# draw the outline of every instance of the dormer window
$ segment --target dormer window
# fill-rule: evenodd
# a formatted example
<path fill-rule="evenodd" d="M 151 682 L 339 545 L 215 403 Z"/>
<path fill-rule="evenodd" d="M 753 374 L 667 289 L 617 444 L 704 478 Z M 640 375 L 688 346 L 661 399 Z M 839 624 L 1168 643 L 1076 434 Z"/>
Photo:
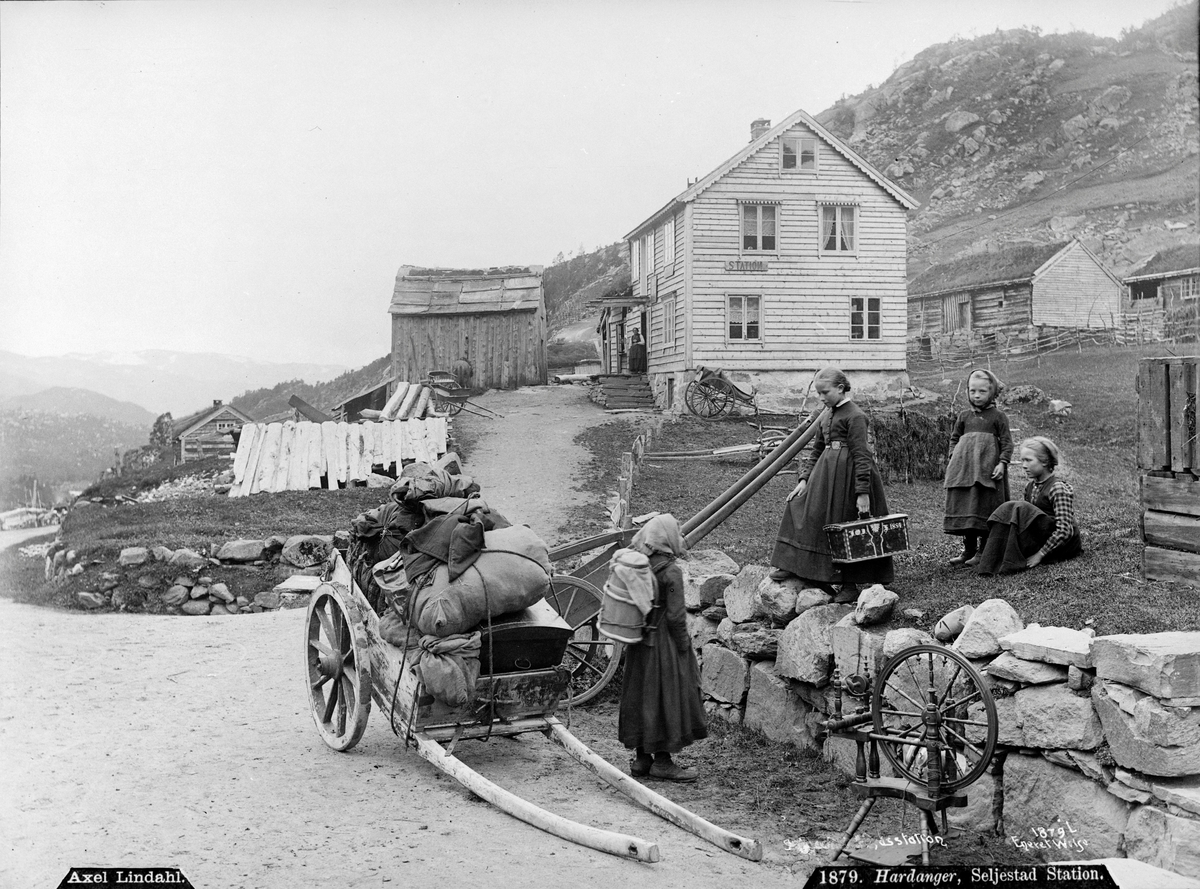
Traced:
<path fill-rule="evenodd" d="M 810 137 L 783 137 L 781 141 L 781 167 L 784 172 L 804 172 L 815 173 L 817 169 L 817 139 Z"/>
<path fill-rule="evenodd" d="M 774 204 L 742 204 L 742 252 L 776 252 L 777 208 Z"/>

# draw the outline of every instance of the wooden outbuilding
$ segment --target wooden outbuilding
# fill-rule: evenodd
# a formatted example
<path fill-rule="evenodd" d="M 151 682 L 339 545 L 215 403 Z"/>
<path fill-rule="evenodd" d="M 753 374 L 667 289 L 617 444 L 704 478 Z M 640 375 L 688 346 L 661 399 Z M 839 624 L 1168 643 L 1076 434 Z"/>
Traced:
<path fill-rule="evenodd" d="M 647 346 L 647 374 L 660 406 L 668 408 L 699 366 L 719 366 L 742 384 L 756 386 L 768 401 L 789 409 L 804 392 L 815 371 L 832 363 L 846 370 L 857 388 L 906 384 L 905 327 L 906 214 L 918 203 L 804 111 L 796 111 L 776 126 L 763 118 L 752 122 L 750 143 L 666 202 L 628 232 L 633 288 L 601 302 L 604 371 L 614 373 L 627 370 L 627 341 L 633 328 L 639 328 Z"/>
<path fill-rule="evenodd" d="M 361 410 L 366 409 L 378 411 L 383 409 L 395 387 L 395 378 L 390 371 L 384 376 L 333 406 L 334 419 L 355 422 L 362 418 Z"/>
<path fill-rule="evenodd" d="M 433 370 L 450 370 L 456 361 L 466 360 L 472 367 L 471 389 L 508 388 L 547 383 L 546 320 L 541 266 L 509 267 L 482 269 L 455 269 L 403 266 L 399 271 L 389 311 L 392 317 L 392 372 L 394 380 L 421 381 Z"/>
<path fill-rule="evenodd" d="M 1033 338 L 1043 329 L 1115 329 L 1120 321 L 1122 284 L 1080 240 L 1050 244 L 1017 246 L 997 252 L 968 256 L 926 269 L 908 282 L 908 339 L 967 341 L 1004 346 L 1009 341 Z"/>
<path fill-rule="evenodd" d="M 176 462 L 182 463 L 211 456 L 232 454 L 236 448 L 236 440 L 243 424 L 255 422 L 249 415 L 231 405 L 225 404 L 220 400 L 213 400 L 213 405 L 172 422 L 172 438 Z"/>
<path fill-rule="evenodd" d="M 1125 279 L 1126 287 L 1124 309 L 1127 326 L 1135 325 L 1139 341 L 1162 339 L 1200 338 L 1200 243 L 1178 246 L 1158 253 Z"/>

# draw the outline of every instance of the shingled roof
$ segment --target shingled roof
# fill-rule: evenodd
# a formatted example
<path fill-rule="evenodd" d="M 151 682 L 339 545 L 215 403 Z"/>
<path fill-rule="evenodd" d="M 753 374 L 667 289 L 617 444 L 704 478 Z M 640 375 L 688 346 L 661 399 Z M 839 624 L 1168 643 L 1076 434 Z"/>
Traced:
<path fill-rule="evenodd" d="M 931 267 L 910 279 L 908 285 L 908 297 L 912 298 L 1010 283 L 1019 283 L 1031 280 L 1039 269 L 1074 242 L 1061 242 L 1047 245 L 1025 245 L 991 253 L 976 254 Z"/>
<path fill-rule="evenodd" d="M 202 426 L 218 414 L 225 412 L 230 412 L 246 423 L 254 422 L 253 418 L 244 412 L 230 404 L 219 402 L 195 412 L 181 418 L 172 420 L 172 438 L 178 438 L 194 429 Z"/>
<path fill-rule="evenodd" d="M 1174 274 L 1183 274 L 1200 271 L 1200 244 L 1181 245 L 1158 252 L 1142 267 L 1124 280 L 1129 281 L 1137 281 L 1155 277 L 1164 277 Z"/>
<path fill-rule="evenodd" d="M 447 315 L 532 311 L 541 307 L 543 299 L 542 266 L 511 266 L 483 269 L 456 269 L 404 266 L 399 270 L 392 299 L 388 311 L 393 315 Z"/>

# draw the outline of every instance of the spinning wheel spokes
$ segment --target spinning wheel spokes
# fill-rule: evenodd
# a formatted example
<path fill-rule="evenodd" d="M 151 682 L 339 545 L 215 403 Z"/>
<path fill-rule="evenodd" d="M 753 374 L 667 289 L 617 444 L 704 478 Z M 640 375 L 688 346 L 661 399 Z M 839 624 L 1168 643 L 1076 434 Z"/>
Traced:
<path fill-rule="evenodd" d="M 979 674 L 966 658 L 954 650 L 935 645 L 917 645 L 900 652 L 885 664 L 877 679 L 872 704 L 875 734 L 887 736 L 879 745 L 899 776 L 924 785 L 933 782 L 946 794 L 973 783 L 985 770 L 995 748 L 997 732 L 996 708 Z"/>

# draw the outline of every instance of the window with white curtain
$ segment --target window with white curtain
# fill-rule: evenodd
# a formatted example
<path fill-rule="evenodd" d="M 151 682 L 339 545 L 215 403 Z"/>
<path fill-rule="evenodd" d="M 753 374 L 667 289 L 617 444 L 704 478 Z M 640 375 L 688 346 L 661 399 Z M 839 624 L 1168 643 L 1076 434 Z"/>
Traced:
<path fill-rule="evenodd" d="M 777 207 L 773 204 L 757 204 L 747 203 L 741 205 L 742 221 L 742 252 L 775 252 L 777 248 Z"/>
<path fill-rule="evenodd" d="M 852 205 L 826 205 L 820 205 L 820 252 L 825 253 L 854 253 L 857 249 L 856 233 L 857 225 L 857 207 Z"/>
<path fill-rule="evenodd" d="M 761 341 L 761 297 L 746 295 L 729 295 L 727 299 L 727 337 L 730 342 L 742 342 Z"/>

